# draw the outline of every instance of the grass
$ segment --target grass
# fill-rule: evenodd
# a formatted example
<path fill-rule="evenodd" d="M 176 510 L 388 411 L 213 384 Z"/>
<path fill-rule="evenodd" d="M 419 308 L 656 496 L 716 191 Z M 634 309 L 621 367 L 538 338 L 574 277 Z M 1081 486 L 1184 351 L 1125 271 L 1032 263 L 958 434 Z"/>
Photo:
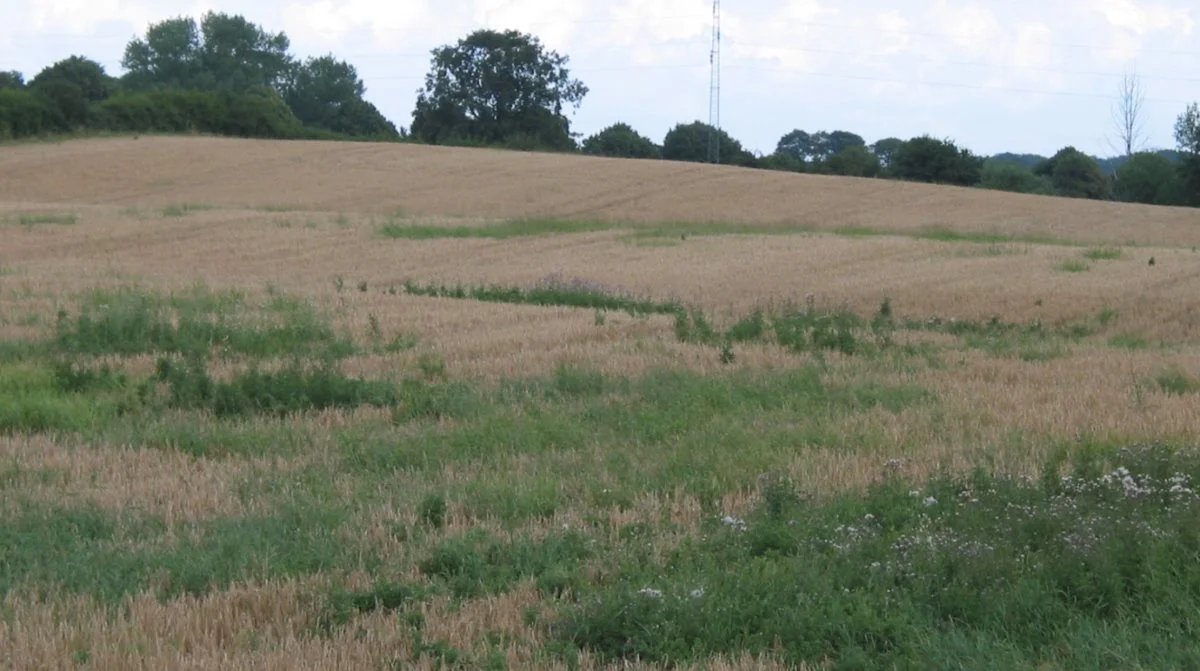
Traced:
<path fill-rule="evenodd" d="M 1066 260 L 1057 265 L 1057 269 L 1063 272 L 1075 274 L 1087 272 L 1091 269 L 1090 265 L 1081 261 L 1073 260 Z"/>
<path fill-rule="evenodd" d="M 1159 389 L 1166 393 L 1179 396 L 1200 393 L 1200 379 L 1190 375 L 1178 366 L 1172 366 L 1162 371 L 1155 379 Z"/>
<path fill-rule="evenodd" d="M 450 238 L 493 239 L 501 240 L 522 237 L 552 234 L 583 233 L 610 230 L 619 226 L 611 222 L 599 221 L 580 221 L 549 219 L 512 219 L 495 224 L 480 226 L 441 226 L 397 223 L 387 223 L 380 228 L 380 233 L 386 238 L 420 240 Z"/>
<path fill-rule="evenodd" d="M 902 237 L 951 243 L 965 243 L 986 245 L 996 254 L 1007 253 L 996 246 L 1014 243 L 1067 246 L 1081 246 L 1075 241 L 1045 236 L 955 231 L 951 229 L 939 228 L 917 231 L 905 231 L 859 226 L 845 226 L 826 228 L 788 222 L 762 223 L 727 221 L 694 222 L 688 221 L 645 223 L 617 220 L 585 220 L 542 218 L 518 218 L 477 226 L 431 225 L 391 221 L 377 229 L 384 238 L 410 240 L 455 239 L 488 239 L 501 240 L 548 235 L 575 234 L 611 231 L 630 231 L 634 241 L 644 244 L 674 244 L 692 237 L 747 235 L 794 235 L 826 233 L 843 237 Z M 1104 253 L 1108 250 L 1092 249 L 1087 254 Z"/>
<path fill-rule="evenodd" d="M 199 203 L 179 203 L 165 206 L 161 211 L 162 217 L 177 218 L 187 216 L 194 213 L 205 211 L 213 209 L 213 206 Z"/>
<path fill-rule="evenodd" d="M 995 245 L 1014 243 L 1023 243 L 1045 245 L 1075 246 L 1079 244 L 1069 240 L 1047 236 L 1025 235 L 1017 235 L 1002 233 L 968 232 L 944 228 L 933 228 L 920 231 L 900 231 L 862 226 L 846 226 L 833 229 L 835 234 L 847 237 L 884 237 L 895 236 L 951 243 L 987 244 L 990 248 Z"/>
<path fill-rule="evenodd" d="M 1194 457 L 1174 458 L 1167 450 L 1147 450 L 1115 458 L 1116 468 L 1097 471 L 1098 462 L 1083 463 L 1065 478 L 1049 467 L 1040 482 L 985 474 L 934 478 L 920 487 L 898 480 L 884 481 L 863 494 L 818 504 L 784 482 L 769 487 L 759 508 L 745 518 L 709 517 L 701 537 L 691 538 L 656 560 L 631 549 L 618 567 L 577 594 L 551 629 L 565 646 L 584 649 L 610 660 L 639 659 L 666 664 L 696 662 L 717 654 L 782 652 L 783 662 L 817 664 L 827 660 L 842 668 L 926 668 L 967 665 L 973 668 L 1099 668 L 1134 657 L 1151 666 L 1179 668 L 1200 664 L 1200 655 L 1188 642 L 1194 625 L 1181 615 L 1200 607 L 1192 565 L 1200 504 L 1191 485 L 1200 474 Z"/>
<path fill-rule="evenodd" d="M 190 291 L 165 296 L 134 288 L 91 292 L 82 299 L 77 315 L 64 309 L 59 311 L 56 327 L 55 349 L 64 354 L 96 356 L 163 353 L 206 357 L 217 351 L 223 356 L 344 358 L 354 352 L 354 343 L 333 331 L 324 318 L 305 303 L 284 297 L 273 297 L 264 306 L 248 306 L 241 294 L 234 292 L 215 292 L 198 285 Z"/>
<path fill-rule="evenodd" d="M 1094 261 L 1117 260 L 1124 258 L 1124 252 L 1122 249 L 1113 247 L 1098 247 L 1089 249 L 1084 252 L 1084 258 Z"/>
<path fill-rule="evenodd" d="M 498 286 L 452 286 L 407 282 L 404 286 L 405 293 L 416 296 L 463 299 L 497 303 L 575 307 L 597 310 L 622 311 L 634 315 L 664 314 L 675 315 L 684 309 L 680 303 L 673 301 L 656 301 L 585 281 L 552 276 L 529 288 Z"/>
<path fill-rule="evenodd" d="M 1169 420 L 1200 386 L 1188 368 L 1151 368 L 1156 360 L 1128 304 L 1115 300 L 1091 317 L 1066 320 L 911 318 L 888 298 L 866 314 L 812 299 L 767 303 L 735 315 L 559 274 L 527 286 L 403 284 L 407 295 L 460 300 L 471 330 L 493 329 L 476 302 L 587 309 L 570 338 L 611 337 L 631 322 L 656 340 L 611 349 L 613 359 L 657 346 L 673 356 L 643 369 L 608 360 L 561 361 L 547 374 L 512 374 L 485 382 L 460 376 L 462 357 L 444 343 L 473 333 L 430 333 L 421 301 L 388 301 L 390 277 L 345 277 L 330 287 L 331 272 L 319 281 L 344 315 L 269 290 L 263 299 L 200 287 L 169 293 L 134 287 L 87 292 L 37 328 L 38 341 L 0 341 L 0 557 L 0 589 L 20 660 L 133 659 L 170 644 L 129 617 L 152 612 L 201 654 L 241 660 L 295 640 L 312 658 L 336 652 L 373 668 L 570 668 L 588 657 L 601 669 L 644 663 L 670 668 L 770 665 L 786 668 L 1189 668 L 1198 664 L 1190 615 L 1200 606 L 1194 566 L 1200 469 L 1191 441 L 1151 446 L 1141 428 L 1104 425 L 1110 415 Z M 1073 360 L 1109 346 L 1130 348 L 1130 369 L 1099 384 Z M 70 621 L 70 641 L 39 638 L 49 617 Z M 367 328 L 360 343 L 334 324 L 345 316 Z M 1068 434 L 1086 416 L 1097 437 Z M 414 323 L 385 322 L 397 304 Z M 1051 388 L 1022 398 L 1023 380 Z M 1078 394 L 1053 385 L 1068 374 Z M 978 239 L 983 255 L 1004 243 Z M 1130 416 L 1111 399 L 1142 407 Z M 1132 379 L 1138 400 L 1125 400 Z"/>
<path fill-rule="evenodd" d="M 67 226 L 76 224 L 78 221 L 78 216 L 73 213 L 59 214 L 61 213 L 31 213 L 20 215 L 17 219 L 20 225 L 28 227 L 43 225 L 54 225 Z"/>

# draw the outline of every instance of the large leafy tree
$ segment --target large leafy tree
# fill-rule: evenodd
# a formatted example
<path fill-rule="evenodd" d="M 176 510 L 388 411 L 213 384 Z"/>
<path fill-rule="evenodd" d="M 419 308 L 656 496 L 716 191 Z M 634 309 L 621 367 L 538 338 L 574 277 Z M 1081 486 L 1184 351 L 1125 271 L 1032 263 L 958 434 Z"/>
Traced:
<path fill-rule="evenodd" d="M 637 133 L 632 127 L 625 123 L 618 122 L 585 139 L 582 145 L 583 153 L 601 156 L 647 159 L 662 157 L 662 150 L 651 140 Z"/>
<path fill-rule="evenodd" d="M 19 90 L 25 88 L 25 83 L 23 74 L 17 71 L 0 71 L 0 90 L 11 89 Z"/>
<path fill-rule="evenodd" d="M 741 143 L 729 135 L 722 129 L 716 129 L 711 125 L 698 121 L 687 124 L 678 124 L 665 135 L 662 150 L 662 157 L 668 160 L 698 162 L 709 162 L 709 146 L 711 134 L 715 132 L 719 148 L 721 163 L 749 166 L 755 162 L 754 156 L 744 149 Z"/>
<path fill-rule="evenodd" d="M 880 173 L 881 167 L 879 158 L 864 145 L 851 144 L 827 159 L 825 163 L 829 172 L 838 175 L 860 177 L 877 177 Z"/>
<path fill-rule="evenodd" d="M 192 18 L 182 17 L 164 20 L 149 27 L 144 38 L 135 39 L 127 45 L 121 65 L 127 71 L 123 84 L 132 90 L 174 89 L 222 90 L 244 92 L 264 87 L 279 88 L 290 68 L 289 40 L 285 33 L 270 33 L 241 16 L 210 12 L 204 14 L 199 24 Z"/>
<path fill-rule="evenodd" d="M 1049 177 L 1057 194 L 1066 197 L 1096 199 L 1108 199 L 1110 190 L 1108 180 L 1099 164 L 1095 159 L 1068 145 L 1053 156 L 1040 164 L 1034 170 L 1034 174 Z"/>
<path fill-rule="evenodd" d="M 298 119 L 307 126 L 350 135 L 396 138 L 399 133 L 394 125 L 384 117 L 375 106 L 364 99 L 366 89 L 354 66 L 328 54 L 295 64 L 283 86 L 283 97 Z"/>
<path fill-rule="evenodd" d="M 861 136 L 847 131 L 837 130 L 831 132 L 821 131 L 811 134 L 805 131 L 797 129 L 782 137 L 776 146 L 776 153 L 785 155 L 807 162 L 822 162 L 853 146 L 867 146 Z"/>
<path fill-rule="evenodd" d="M 107 99 L 116 88 L 116 80 L 108 75 L 101 64 L 81 56 L 71 56 L 44 69 L 30 81 L 29 88 L 45 97 L 57 113 L 60 125 L 67 128 L 82 126 L 89 121 L 91 105 Z"/>
<path fill-rule="evenodd" d="M 889 169 L 896 155 L 905 144 L 904 140 L 894 137 L 890 137 L 879 140 L 869 147 L 878 158 L 882 169 L 886 171 Z"/>
<path fill-rule="evenodd" d="M 1184 193 L 1184 199 L 1190 204 L 1200 206 L 1200 105 L 1193 103 L 1186 108 L 1185 112 L 1178 117 L 1175 127 L 1175 135 L 1178 147 L 1182 154 L 1180 165 L 1180 175 L 1183 183 Z"/>
<path fill-rule="evenodd" d="M 563 111 L 569 106 L 577 109 L 589 90 L 581 81 L 572 78 L 567 67 L 568 57 L 545 49 L 537 37 L 514 31 L 477 30 L 453 45 L 446 45 L 433 50 L 431 68 L 420 91 L 413 115 L 412 131 L 415 136 L 432 143 L 463 141 L 486 143 L 522 143 L 557 149 L 574 148 L 569 122 Z"/>
<path fill-rule="evenodd" d="M 814 152 L 812 135 L 803 130 L 796 129 L 783 136 L 777 144 L 775 154 L 792 158 L 800 162 L 806 162 Z"/>
<path fill-rule="evenodd" d="M 967 186 L 971 186 L 980 183 L 984 159 L 975 155 L 966 148 L 959 148 L 952 140 L 941 140 L 926 135 L 911 139 L 903 144 L 892 160 L 890 170 L 895 177 L 906 180 Z"/>
<path fill-rule="evenodd" d="M 1182 187 L 1176 164 L 1166 157 L 1156 152 L 1140 152 L 1132 154 L 1129 158 L 1117 171 L 1113 194 L 1118 200 L 1148 204 L 1169 205 L 1182 204 Z"/>

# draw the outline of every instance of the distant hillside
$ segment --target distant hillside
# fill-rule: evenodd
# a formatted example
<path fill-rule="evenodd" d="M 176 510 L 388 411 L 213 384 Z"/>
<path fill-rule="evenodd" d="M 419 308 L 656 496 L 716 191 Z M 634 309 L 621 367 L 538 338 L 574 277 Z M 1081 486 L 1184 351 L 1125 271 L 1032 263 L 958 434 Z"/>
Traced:
<path fill-rule="evenodd" d="M 997 162 L 1007 162 L 1016 163 L 1031 169 L 1048 157 L 1035 154 L 1019 154 L 1006 152 L 993 155 L 989 160 Z M 1106 175 L 1114 175 L 1127 160 L 1126 156 L 1118 156 L 1103 158 L 1093 156 Z M 1181 156 L 1180 152 L 1173 150 L 1157 150 L 1156 153 L 1165 157 L 1174 162 L 1180 161 Z"/>

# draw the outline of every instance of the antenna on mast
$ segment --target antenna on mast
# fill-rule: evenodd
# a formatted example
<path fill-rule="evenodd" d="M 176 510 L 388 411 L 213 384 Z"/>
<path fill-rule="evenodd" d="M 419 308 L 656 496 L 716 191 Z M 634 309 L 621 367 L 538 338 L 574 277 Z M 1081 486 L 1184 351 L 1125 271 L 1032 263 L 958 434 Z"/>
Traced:
<path fill-rule="evenodd" d="M 720 0 L 713 0 L 712 46 L 710 53 L 710 82 L 709 135 L 708 158 L 711 163 L 720 163 L 720 56 L 721 37 L 720 20 Z"/>

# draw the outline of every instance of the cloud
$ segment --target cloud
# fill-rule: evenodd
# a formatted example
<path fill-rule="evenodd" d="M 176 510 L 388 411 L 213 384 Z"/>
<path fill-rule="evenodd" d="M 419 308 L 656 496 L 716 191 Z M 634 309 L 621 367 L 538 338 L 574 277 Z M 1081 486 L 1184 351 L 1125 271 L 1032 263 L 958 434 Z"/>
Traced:
<path fill-rule="evenodd" d="M 310 2 L 294 2 L 284 7 L 281 13 L 284 30 L 293 41 L 320 45 L 325 48 L 343 45 L 358 31 L 365 31 L 373 38 L 371 48 L 384 53 L 410 49 L 411 40 L 435 23 L 435 17 L 429 0 L 315 0 Z"/>
<path fill-rule="evenodd" d="M 1143 37 L 1151 33 L 1163 31 L 1175 31 L 1189 36 L 1195 25 L 1191 9 L 1171 6 L 1159 3 L 1135 2 L 1131 0 L 1089 0 L 1087 7 L 1103 16 L 1111 26 L 1123 29 Z"/>
<path fill-rule="evenodd" d="M 498 30 L 515 30 L 535 34 L 550 49 L 565 50 L 573 46 L 572 41 L 589 12 L 589 3 L 579 2 L 559 2 L 555 0 L 475 0 L 474 19 L 478 26 Z"/>
<path fill-rule="evenodd" d="M 144 26 L 154 14 L 142 4 L 120 0 L 40 0 L 28 3 L 27 17 L 28 27 L 33 33 L 50 33 L 75 35 L 79 36 L 92 34 L 102 22 L 123 22 L 140 27 Z"/>

